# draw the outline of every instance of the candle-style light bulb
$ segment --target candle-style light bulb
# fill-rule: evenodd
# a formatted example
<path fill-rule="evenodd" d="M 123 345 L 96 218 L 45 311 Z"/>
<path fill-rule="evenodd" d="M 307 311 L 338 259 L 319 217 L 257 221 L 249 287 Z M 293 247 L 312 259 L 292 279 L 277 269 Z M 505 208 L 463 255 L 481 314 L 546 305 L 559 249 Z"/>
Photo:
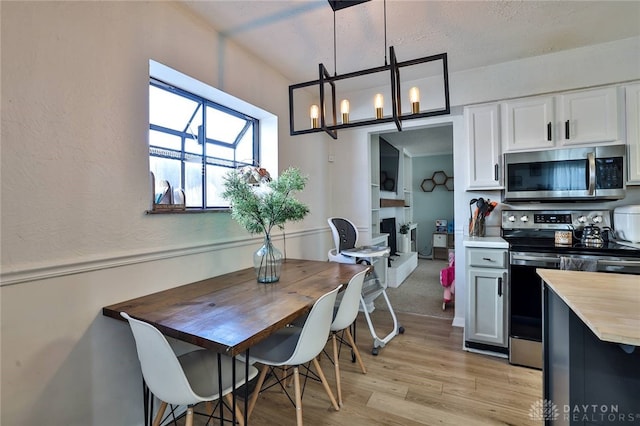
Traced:
<path fill-rule="evenodd" d="M 420 96 L 419 89 L 416 87 L 412 87 L 409 91 L 409 96 L 412 109 L 412 113 L 415 114 L 419 113 L 420 109 Z"/>
<path fill-rule="evenodd" d="M 341 101 L 341 108 L 340 106 L 342 118 L 342 123 L 345 124 L 349 122 L 349 117 L 350 107 L 349 100 L 345 99 Z"/>
<path fill-rule="evenodd" d="M 374 104 L 376 115 L 376 119 L 380 119 L 383 118 L 383 98 L 382 94 L 376 94 L 374 100 Z"/>
<path fill-rule="evenodd" d="M 319 109 L 318 105 L 313 104 L 310 108 L 310 112 L 311 124 L 312 128 L 318 128 L 319 126 Z"/>

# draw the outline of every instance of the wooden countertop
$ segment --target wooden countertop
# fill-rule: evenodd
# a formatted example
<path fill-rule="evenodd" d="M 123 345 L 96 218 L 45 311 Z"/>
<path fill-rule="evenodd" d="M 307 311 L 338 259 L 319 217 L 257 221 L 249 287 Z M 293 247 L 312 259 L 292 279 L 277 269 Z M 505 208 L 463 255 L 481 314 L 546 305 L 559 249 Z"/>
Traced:
<path fill-rule="evenodd" d="M 636 275 L 590 272 L 537 269 L 537 273 L 545 282 L 593 332 L 600 340 L 617 343 L 640 346 L 640 276 Z"/>

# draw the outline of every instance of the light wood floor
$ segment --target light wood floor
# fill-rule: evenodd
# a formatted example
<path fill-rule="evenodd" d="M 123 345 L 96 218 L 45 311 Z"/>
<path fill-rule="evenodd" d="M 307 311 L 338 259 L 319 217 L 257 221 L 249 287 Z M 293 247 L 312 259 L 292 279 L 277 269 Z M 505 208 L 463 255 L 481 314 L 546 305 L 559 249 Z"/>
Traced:
<path fill-rule="evenodd" d="M 344 404 L 340 411 L 334 411 L 320 382 L 308 381 L 303 397 L 303 418 L 306 425 L 402 426 L 423 425 L 541 425 L 542 421 L 534 421 L 528 416 L 531 405 L 542 398 L 541 371 L 511 365 L 504 359 L 462 351 L 462 329 L 451 326 L 449 320 L 410 314 L 397 313 L 399 321 L 405 328 L 405 333 L 394 338 L 375 356 L 371 355 L 372 339 L 364 316 L 359 314 L 357 340 L 368 374 L 362 375 L 357 363 L 351 363 L 350 351 L 342 350 L 341 364 Z M 262 393 L 250 420 L 249 425 L 295 425 L 295 409 L 279 388 L 275 387 Z M 391 329 L 391 319 L 388 312 L 373 311 L 373 322 L 376 326 L 378 336 L 385 337 Z M 335 388 L 333 365 L 323 356 L 321 365 L 332 387 Z M 202 419 L 196 416 L 195 425 L 203 425 Z"/>

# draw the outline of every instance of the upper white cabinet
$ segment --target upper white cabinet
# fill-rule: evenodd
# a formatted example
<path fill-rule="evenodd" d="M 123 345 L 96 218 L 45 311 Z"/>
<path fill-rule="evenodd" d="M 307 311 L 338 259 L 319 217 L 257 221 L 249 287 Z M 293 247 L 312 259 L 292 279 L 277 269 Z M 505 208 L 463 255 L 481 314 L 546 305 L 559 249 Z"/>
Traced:
<path fill-rule="evenodd" d="M 469 176 L 468 189 L 502 189 L 502 171 L 500 130 L 499 121 L 499 103 L 470 106 L 464 108 L 465 125 L 468 145 L 469 167 Z"/>
<path fill-rule="evenodd" d="M 608 87 L 563 93 L 556 96 L 551 95 L 510 100 L 501 103 L 502 138 L 504 152 L 537 150 L 559 148 L 578 145 L 585 146 L 621 142 L 621 133 L 622 114 L 619 113 L 621 99 L 617 87 Z"/>
<path fill-rule="evenodd" d="M 515 151 L 553 148 L 555 144 L 554 129 L 554 98 L 550 96 L 544 96 L 506 101 L 501 104 L 502 124 L 502 137 L 504 151 Z"/>
<path fill-rule="evenodd" d="M 561 132 L 559 140 L 560 144 L 564 146 L 570 145 L 599 144 L 618 141 L 620 132 L 619 128 L 620 124 L 618 112 L 618 92 L 616 87 L 607 87 L 609 88 L 594 89 L 562 94 L 558 96 L 558 120 Z"/>
<path fill-rule="evenodd" d="M 625 86 L 626 112 L 626 129 L 628 157 L 628 184 L 635 184 L 640 185 L 640 83 Z"/>

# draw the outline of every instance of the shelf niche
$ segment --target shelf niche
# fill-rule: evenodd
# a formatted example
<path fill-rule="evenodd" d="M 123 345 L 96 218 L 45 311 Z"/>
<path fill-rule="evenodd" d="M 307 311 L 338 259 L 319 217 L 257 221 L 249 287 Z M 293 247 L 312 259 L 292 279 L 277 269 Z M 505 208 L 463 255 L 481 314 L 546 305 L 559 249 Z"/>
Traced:
<path fill-rule="evenodd" d="M 380 206 L 381 208 L 386 207 L 405 207 L 405 201 L 402 199 L 387 199 L 381 198 L 380 201 Z"/>

